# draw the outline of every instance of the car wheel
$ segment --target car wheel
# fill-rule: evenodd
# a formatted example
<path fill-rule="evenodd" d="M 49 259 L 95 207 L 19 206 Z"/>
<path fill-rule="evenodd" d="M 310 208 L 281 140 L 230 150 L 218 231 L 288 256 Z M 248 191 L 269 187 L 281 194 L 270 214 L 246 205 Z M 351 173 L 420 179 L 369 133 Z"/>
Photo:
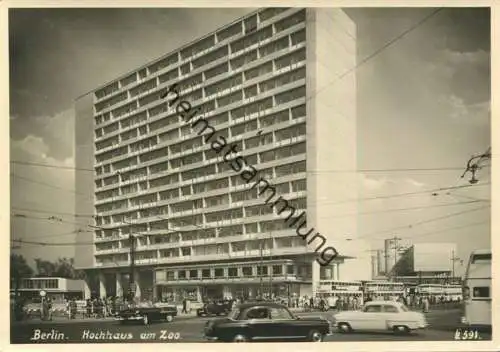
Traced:
<path fill-rule="evenodd" d="M 394 326 L 393 329 L 394 333 L 399 334 L 407 334 L 411 331 L 410 330 L 407 326 L 397 325 L 399 326 Z"/>
<path fill-rule="evenodd" d="M 246 342 L 248 341 L 247 337 L 241 334 L 238 334 L 234 336 L 232 341 L 235 342 Z"/>
<path fill-rule="evenodd" d="M 348 333 L 352 331 L 352 330 L 351 326 L 347 323 L 338 323 L 338 330 L 342 333 Z"/>
<path fill-rule="evenodd" d="M 309 341 L 314 342 L 322 342 L 323 340 L 323 334 L 322 334 L 317 330 L 311 330 L 309 334 Z"/>
<path fill-rule="evenodd" d="M 149 319 L 147 315 L 144 315 L 143 318 L 143 323 L 144 325 L 148 325 L 149 323 Z"/>
<path fill-rule="evenodd" d="M 173 316 L 171 315 L 167 315 L 166 318 L 167 323 L 168 322 L 172 322 L 173 320 Z"/>

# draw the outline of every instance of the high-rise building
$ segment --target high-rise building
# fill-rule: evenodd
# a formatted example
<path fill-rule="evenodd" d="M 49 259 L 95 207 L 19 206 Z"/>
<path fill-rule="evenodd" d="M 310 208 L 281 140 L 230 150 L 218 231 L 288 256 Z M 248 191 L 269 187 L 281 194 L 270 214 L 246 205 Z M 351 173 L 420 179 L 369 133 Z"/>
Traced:
<path fill-rule="evenodd" d="M 412 244 L 410 240 L 400 238 L 396 237 L 384 240 L 385 265 L 385 271 L 386 275 L 390 276 L 393 269 L 396 264 L 400 259 L 405 252 Z"/>
<path fill-rule="evenodd" d="M 243 296 L 254 297 L 260 294 L 291 295 L 313 295 L 326 272 L 333 279 L 365 280 L 370 278 L 370 256 L 363 241 L 356 238 L 356 216 L 343 216 L 357 211 L 356 147 L 356 76 L 354 71 L 339 81 L 338 76 L 356 66 L 356 27 L 341 9 L 265 8 L 252 13 L 131 72 L 79 98 L 76 103 L 76 169 L 94 169 L 96 174 L 77 170 L 76 183 L 79 192 L 95 196 L 94 205 L 78 199 L 76 210 L 77 214 L 92 213 L 96 219 L 93 246 L 86 246 L 92 236 L 82 232 L 78 236 L 77 266 L 88 273 L 87 294 L 122 295 L 132 286 L 136 296 L 162 298 Z M 208 139 L 183 119 L 166 94 L 174 85 L 180 100 L 187 102 L 199 113 L 192 121 L 202 117 L 230 144 L 236 145 L 240 155 L 275 187 L 276 195 L 288 200 L 296 215 L 304 212 L 308 227 L 322 234 L 325 240 L 318 252 L 318 241 L 309 244 L 284 222 L 286 213 L 279 215 L 265 201 L 263 186 L 247 182 L 216 152 Z M 329 265 L 320 266 L 316 260 L 326 246 L 334 246 L 339 254 Z"/>

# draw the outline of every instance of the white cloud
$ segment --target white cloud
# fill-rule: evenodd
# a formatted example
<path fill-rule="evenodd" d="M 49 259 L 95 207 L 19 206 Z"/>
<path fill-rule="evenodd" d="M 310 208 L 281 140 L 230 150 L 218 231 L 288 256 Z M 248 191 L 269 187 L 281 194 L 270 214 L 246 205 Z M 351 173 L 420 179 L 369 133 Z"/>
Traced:
<path fill-rule="evenodd" d="M 44 152 L 46 155 L 62 161 L 69 157 L 73 157 L 74 153 L 74 110 L 71 108 L 51 116 L 39 116 L 28 118 L 16 118 L 11 115 L 11 139 L 13 142 L 26 144 L 32 142 L 26 138 L 33 140 L 40 137 L 44 145 Z"/>
<path fill-rule="evenodd" d="M 371 191 L 375 190 L 379 190 L 387 186 L 387 185 L 392 182 L 386 177 L 378 178 L 371 178 L 365 175 L 362 175 L 361 181 L 362 183 L 362 187 L 367 190 Z"/>
<path fill-rule="evenodd" d="M 453 122 L 462 123 L 473 124 L 488 125 L 491 123 L 490 119 L 491 113 L 491 103 L 488 101 L 469 105 L 465 104 L 464 100 L 452 94 L 451 96 L 441 99 L 442 104 L 444 104 L 447 111 Z"/>
<path fill-rule="evenodd" d="M 405 179 L 405 181 L 406 182 L 412 186 L 420 188 L 424 186 L 425 184 L 421 182 L 419 182 L 413 179 L 409 178 Z"/>
<path fill-rule="evenodd" d="M 420 182 L 412 178 L 400 178 L 392 177 L 390 178 L 386 176 L 380 177 L 370 177 L 363 174 L 361 177 L 361 187 L 368 191 L 377 191 L 385 189 L 394 191 L 395 190 L 407 189 L 420 188 L 426 185 L 424 183 Z"/>
<path fill-rule="evenodd" d="M 488 65 L 490 62 L 490 53 L 486 51 L 482 50 L 478 50 L 474 52 L 459 52 L 446 49 L 442 51 L 443 56 L 443 60 L 445 60 L 448 64 L 457 65 L 465 64 L 470 65 Z"/>

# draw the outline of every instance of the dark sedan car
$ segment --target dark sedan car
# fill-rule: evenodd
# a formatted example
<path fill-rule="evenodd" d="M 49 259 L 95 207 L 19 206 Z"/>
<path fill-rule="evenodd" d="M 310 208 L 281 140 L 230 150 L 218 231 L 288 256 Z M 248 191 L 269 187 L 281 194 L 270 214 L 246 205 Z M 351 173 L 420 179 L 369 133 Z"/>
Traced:
<path fill-rule="evenodd" d="M 210 303 L 205 303 L 202 308 L 197 309 L 197 316 L 202 317 L 200 316 L 221 315 L 227 315 L 231 311 L 232 303 L 233 302 L 227 301 L 218 301 Z"/>
<path fill-rule="evenodd" d="M 221 318 L 212 320 L 207 322 L 204 329 L 204 335 L 207 339 L 228 342 L 266 341 L 275 340 L 301 340 L 317 342 L 321 342 L 325 336 L 331 334 L 331 325 L 329 321 L 321 317 L 298 317 L 293 315 L 284 305 L 268 302 L 255 302 L 242 304 L 234 308 L 227 318 Z"/>
<path fill-rule="evenodd" d="M 137 306 L 129 307 L 122 310 L 117 314 L 116 319 L 123 323 L 131 321 L 137 321 L 142 322 L 145 326 L 152 322 L 163 321 L 171 322 L 176 315 L 177 317 L 177 307 L 173 306 L 166 306 L 160 307 L 152 305 L 139 305 Z"/>

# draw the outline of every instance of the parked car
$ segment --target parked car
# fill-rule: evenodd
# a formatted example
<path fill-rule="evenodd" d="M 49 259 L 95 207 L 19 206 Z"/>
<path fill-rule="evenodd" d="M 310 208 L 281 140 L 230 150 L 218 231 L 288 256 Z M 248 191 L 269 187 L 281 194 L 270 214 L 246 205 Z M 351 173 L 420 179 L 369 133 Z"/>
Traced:
<path fill-rule="evenodd" d="M 227 342 L 265 341 L 276 340 L 303 340 L 317 342 L 323 341 L 324 337 L 331 333 L 331 329 L 330 322 L 322 317 L 298 317 L 291 313 L 286 306 L 280 304 L 269 302 L 251 302 L 237 305 L 226 318 L 213 319 L 206 322 L 204 329 L 204 335 L 206 339 Z"/>
<path fill-rule="evenodd" d="M 202 317 L 200 316 L 221 315 L 228 315 L 231 310 L 232 306 L 232 302 L 230 301 L 215 301 L 217 302 L 206 303 L 200 308 L 196 309 L 197 315 L 197 316 Z"/>
<path fill-rule="evenodd" d="M 151 322 L 164 321 L 171 322 L 177 315 L 177 306 L 166 306 L 158 307 L 154 305 L 150 304 L 139 304 L 141 305 L 132 306 L 124 309 L 118 312 L 116 319 L 122 323 L 130 321 L 139 321 L 146 325 L 150 324 Z"/>
<path fill-rule="evenodd" d="M 334 315 L 334 324 L 340 332 L 344 333 L 354 331 L 392 331 L 396 333 L 409 333 L 414 330 L 426 328 L 428 324 L 425 317 L 422 313 L 411 311 L 402 303 L 393 301 L 371 301 L 366 303 L 362 309 L 357 311 L 348 311 L 340 312 Z"/>

